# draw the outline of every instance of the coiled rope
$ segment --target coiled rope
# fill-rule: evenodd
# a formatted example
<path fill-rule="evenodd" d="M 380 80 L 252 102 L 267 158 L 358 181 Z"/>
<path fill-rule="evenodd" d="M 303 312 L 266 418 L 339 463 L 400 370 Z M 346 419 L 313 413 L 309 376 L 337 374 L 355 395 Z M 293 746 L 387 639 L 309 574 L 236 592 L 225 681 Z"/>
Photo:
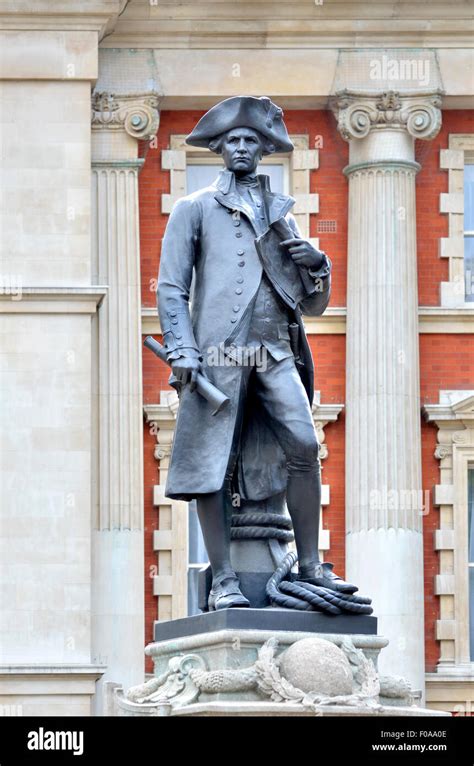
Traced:
<path fill-rule="evenodd" d="M 268 582 L 266 588 L 266 592 L 273 605 L 292 609 L 305 610 L 316 610 L 335 615 L 343 613 L 364 614 L 371 614 L 373 610 L 369 598 L 341 593 L 328 588 L 317 586 L 312 584 L 294 580 L 295 576 L 291 574 L 291 570 L 298 560 L 296 553 L 290 552 L 285 556 Z"/>
<path fill-rule="evenodd" d="M 233 514 L 231 521 L 231 539 L 275 539 L 284 542 L 290 542 L 294 540 L 291 519 L 282 514 L 262 512 L 246 512 Z"/>

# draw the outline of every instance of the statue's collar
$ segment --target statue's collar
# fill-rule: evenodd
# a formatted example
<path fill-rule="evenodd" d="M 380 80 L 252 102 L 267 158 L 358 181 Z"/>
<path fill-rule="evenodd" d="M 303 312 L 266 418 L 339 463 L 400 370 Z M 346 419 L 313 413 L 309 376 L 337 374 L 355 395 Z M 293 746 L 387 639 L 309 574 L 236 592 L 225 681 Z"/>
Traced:
<path fill-rule="evenodd" d="M 231 171 L 227 169 L 222 169 L 213 185 L 216 190 L 216 198 L 220 203 L 229 208 L 238 209 L 243 209 L 243 201 L 237 190 L 235 174 Z M 262 193 L 265 193 L 267 199 L 270 223 L 285 215 L 295 203 L 295 199 L 287 195 L 272 193 L 270 186 L 270 180 L 269 176 L 262 174 L 258 174 L 257 179 L 259 182 Z"/>
<path fill-rule="evenodd" d="M 226 169 L 221 170 L 214 184 L 217 189 L 226 195 L 230 193 L 232 194 L 236 193 L 236 178 L 234 172 L 225 168 Z M 270 182 L 269 176 L 262 174 L 257 174 L 256 178 L 260 185 L 262 192 L 271 193 Z"/>

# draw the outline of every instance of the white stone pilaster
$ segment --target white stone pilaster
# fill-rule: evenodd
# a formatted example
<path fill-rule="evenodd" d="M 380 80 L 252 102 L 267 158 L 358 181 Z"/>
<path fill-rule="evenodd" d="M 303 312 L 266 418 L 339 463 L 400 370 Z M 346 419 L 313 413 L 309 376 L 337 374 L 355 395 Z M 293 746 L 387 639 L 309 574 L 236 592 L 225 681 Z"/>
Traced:
<path fill-rule="evenodd" d="M 441 390 L 439 404 L 428 404 L 423 407 L 424 418 L 438 428 L 435 456 L 440 462 L 439 484 L 435 485 L 433 495 L 433 504 L 439 511 L 439 527 L 436 531 L 434 545 L 439 554 L 439 572 L 435 578 L 435 594 L 439 596 L 440 618 L 436 624 L 436 637 L 440 642 L 440 655 L 436 673 L 461 676 L 471 669 L 469 626 L 469 594 L 468 521 L 469 517 L 468 502 L 468 469 L 474 461 L 474 390 Z"/>
<path fill-rule="evenodd" d="M 108 295 L 101 308 L 96 326 L 97 376 L 95 383 L 97 423 L 96 446 L 96 479 L 93 524 L 93 646 L 98 659 L 108 666 L 101 684 L 135 684 L 144 677 L 143 451 L 141 347 L 141 305 L 138 206 L 138 172 L 144 160 L 138 158 L 138 138 L 152 137 L 158 126 L 158 99 L 154 93 L 119 97 L 100 92 L 93 95 L 92 140 L 93 265 L 96 281 L 108 285 Z M 96 706 L 96 714 L 105 710 L 101 693 Z"/>
<path fill-rule="evenodd" d="M 415 176 L 420 166 L 414 161 L 414 139 L 434 137 L 441 126 L 438 94 L 405 97 L 392 91 L 377 95 L 344 91 L 338 95 L 336 108 L 340 133 L 350 144 L 350 160 L 345 172 L 349 179 L 349 228 L 347 308 L 346 523 L 346 577 L 358 584 L 361 593 L 371 596 L 380 631 L 391 641 L 381 661 L 383 673 L 407 676 L 415 689 L 424 689 L 424 622 L 422 516 L 424 510 L 421 471 L 416 239 Z"/>
<path fill-rule="evenodd" d="M 188 615 L 188 503 L 165 497 L 165 490 L 178 409 L 178 396 L 175 390 L 165 390 L 160 392 L 160 404 L 145 404 L 144 411 L 146 421 L 158 440 L 154 450 L 154 458 L 159 461 L 160 475 L 160 484 L 153 487 L 153 504 L 159 513 L 159 529 L 154 532 L 153 546 L 157 557 L 157 572 L 153 578 L 153 594 L 158 597 L 157 620 L 162 621 L 181 618 Z"/>

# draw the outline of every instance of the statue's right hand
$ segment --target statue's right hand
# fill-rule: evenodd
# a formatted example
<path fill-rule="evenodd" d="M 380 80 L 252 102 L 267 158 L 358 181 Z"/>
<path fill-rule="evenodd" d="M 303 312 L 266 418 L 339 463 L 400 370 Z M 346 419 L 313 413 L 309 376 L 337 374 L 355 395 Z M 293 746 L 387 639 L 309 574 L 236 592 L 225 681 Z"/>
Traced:
<path fill-rule="evenodd" d="M 172 372 L 179 382 L 183 385 L 190 383 L 190 390 L 193 391 L 196 387 L 198 373 L 202 372 L 201 368 L 202 366 L 201 361 L 196 357 L 184 357 L 184 356 L 172 361 Z"/>

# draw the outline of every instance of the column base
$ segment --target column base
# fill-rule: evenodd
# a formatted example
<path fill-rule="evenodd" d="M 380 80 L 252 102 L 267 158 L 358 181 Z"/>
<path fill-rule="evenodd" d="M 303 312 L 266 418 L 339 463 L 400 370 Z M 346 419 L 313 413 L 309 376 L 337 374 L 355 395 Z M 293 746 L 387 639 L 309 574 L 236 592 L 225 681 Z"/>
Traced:
<path fill-rule="evenodd" d="M 408 679 L 413 688 L 421 690 L 424 696 L 424 598 L 423 575 L 423 542 L 421 533 L 412 530 L 379 528 L 375 530 L 353 532 L 346 537 L 346 578 L 358 585 L 360 593 L 371 595 L 374 611 L 377 615 L 381 632 L 386 635 L 390 643 L 381 660 L 381 669 L 383 673 L 403 676 Z"/>

